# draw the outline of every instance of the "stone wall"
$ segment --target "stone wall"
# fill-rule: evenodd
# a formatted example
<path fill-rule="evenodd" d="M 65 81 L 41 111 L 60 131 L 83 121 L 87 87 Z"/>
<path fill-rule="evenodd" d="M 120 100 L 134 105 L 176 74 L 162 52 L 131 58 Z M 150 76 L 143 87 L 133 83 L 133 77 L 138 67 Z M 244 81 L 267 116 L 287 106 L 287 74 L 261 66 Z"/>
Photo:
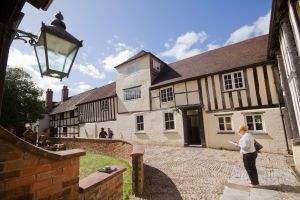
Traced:
<path fill-rule="evenodd" d="M 74 200 L 78 199 L 79 191 L 79 160 L 80 156 L 85 154 L 84 151 L 76 149 L 58 152 L 50 152 L 32 145 L 10 133 L 0 126 L 0 199 L 67 199 Z"/>
<path fill-rule="evenodd" d="M 96 200 L 103 199 L 118 200 L 122 199 L 123 191 L 123 173 L 126 169 L 125 167 L 117 166 L 112 166 L 112 168 L 118 169 L 110 174 L 98 172 L 94 173 L 83 179 L 79 182 L 80 189 L 80 193 L 79 200 Z"/>
<path fill-rule="evenodd" d="M 144 147 L 133 141 L 129 141 L 110 139 L 97 139 L 75 138 L 51 138 L 53 141 L 66 144 L 67 149 L 76 148 L 84 149 L 84 150 L 92 152 L 99 153 L 116 157 L 123 159 L 127 161 L 131 164 L 132 168 L 132 190 L 134 194 L 142 194 L 143 190 L 144 178 L 144 168 L 143 163 Z"/>

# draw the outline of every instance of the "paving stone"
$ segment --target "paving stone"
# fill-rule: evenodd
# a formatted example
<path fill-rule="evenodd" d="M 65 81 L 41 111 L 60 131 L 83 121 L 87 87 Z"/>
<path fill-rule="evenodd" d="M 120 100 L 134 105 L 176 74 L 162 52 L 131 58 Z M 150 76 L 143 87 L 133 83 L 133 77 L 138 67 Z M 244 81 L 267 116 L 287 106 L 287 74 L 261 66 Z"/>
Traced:
<path fill-rule="evenodd" d="M 242 158 L 239 152 L 204 148 L 191 148 L 156 146 L 148 146 L 145 149 L 144 161 L 145 165 L 145 177 L 144 194 L 140 197 L 136 197 L 132 196 L 131 199 L 141 200 L 142 199 L 163 199 L 167 200 L 180 199 L 225 199 L 224 195 L 231 200 L 234 199 L 252 199 L 259 198 L 259 191 L 263 192 L 266 190 L 264 197 L 268 198 L 273 195 L 274 200 L 278 197 L 289 200 L 299 196 L 300 185 L 288 167 L 287 160 L 289 156 L 278 154 L 263 153 L 258 155 L 257 164 L 259 178 L 260 182 L 265 188 L 257 189 L 249 189 L 247 185 L 249 181 L 248 177 L 243 165 Z"/>

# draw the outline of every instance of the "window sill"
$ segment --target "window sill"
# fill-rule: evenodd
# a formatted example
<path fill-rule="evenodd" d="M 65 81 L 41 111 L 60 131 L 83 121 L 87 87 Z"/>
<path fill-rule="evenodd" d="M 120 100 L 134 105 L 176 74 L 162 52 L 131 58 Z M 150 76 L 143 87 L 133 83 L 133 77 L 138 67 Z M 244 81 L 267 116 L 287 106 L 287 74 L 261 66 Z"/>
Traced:
<path fill-rule="evenodd" d="M 172 133 L 176 133 L 178 132 L 174 129 L 175 130 L 164 130 L 164 132 L 162 133 L 168 134 Z"/>
<path fill-rule="evenodd" d="M 246 88 L 241 88 L 237 89 L 227 90 L 222 90 L 222 93 L 231 92 L 237 91 L 246 90 Z"/>
<path fill-rule="evenodd" d="M 233 131 L 218 131 L 217 134 L 235 134 L 235 132 Z"/>
<path fill-rule="evenodd" d="M 136 131 L 135 134 L 146 134 L 146 132 L 144 131 Z"/>

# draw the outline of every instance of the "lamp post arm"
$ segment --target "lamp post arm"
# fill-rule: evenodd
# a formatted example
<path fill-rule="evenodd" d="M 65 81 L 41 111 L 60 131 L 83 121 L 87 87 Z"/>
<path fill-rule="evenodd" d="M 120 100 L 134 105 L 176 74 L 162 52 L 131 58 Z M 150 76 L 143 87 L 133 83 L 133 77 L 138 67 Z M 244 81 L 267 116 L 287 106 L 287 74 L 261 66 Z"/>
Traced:
<path fill-rule="evenodd" d="M 16 34 L 14 39 L 17 40 L 17 39 L 25 41 L 23 42 L 26 43 L 28 42 L 31 46 L 34 46 L 36 44 L 38 37 L 38 36 L 31 33 L 20 30 L 16 30 Z"/>

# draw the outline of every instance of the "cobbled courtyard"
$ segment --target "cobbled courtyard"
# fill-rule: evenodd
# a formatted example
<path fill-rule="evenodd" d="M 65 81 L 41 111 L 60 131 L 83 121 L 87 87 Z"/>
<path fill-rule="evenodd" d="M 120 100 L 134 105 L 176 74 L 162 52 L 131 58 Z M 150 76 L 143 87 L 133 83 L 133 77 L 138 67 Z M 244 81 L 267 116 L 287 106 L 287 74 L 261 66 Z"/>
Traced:
<path fill-rule="evenodd" d="M 144 158 L 145 170 L 145 177 L 144 194 L 140 197 L 131 197 L 131 199 L 168 200 L 193 199 L 220 199 L 224 189 L 229 180 L 236 179 L 246 182 L 248 178 L 243 166 L 242 157 L 239 152 L 235 151 L 219 150 L 204 148 L 180 147 L 145 146 L 145 154 Z M 281 199 L 295 199 L 295 197 L 300 197 L 300 184 L 297 180 L 293 172 L 288 165 L 291 159 L 290 155 L 284 155 L 265 153 L 258 154 L 257 165 L 260 183 L 263 187 L 267 187 L 277 192 Z"/>

